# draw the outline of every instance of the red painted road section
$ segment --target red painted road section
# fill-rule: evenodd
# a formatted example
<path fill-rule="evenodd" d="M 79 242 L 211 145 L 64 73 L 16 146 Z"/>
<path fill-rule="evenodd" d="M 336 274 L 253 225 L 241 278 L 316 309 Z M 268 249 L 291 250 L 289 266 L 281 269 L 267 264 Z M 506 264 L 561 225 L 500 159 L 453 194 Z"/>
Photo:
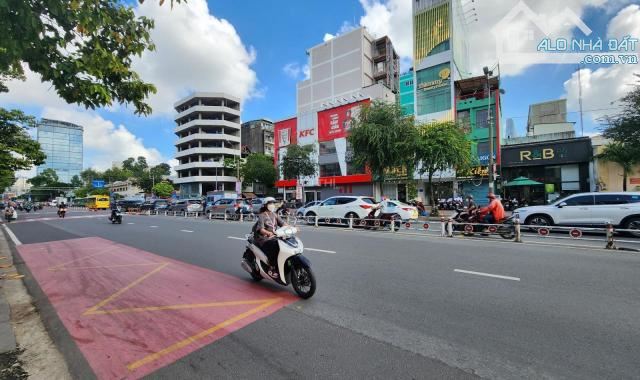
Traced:
<path fill-rule="evenodd" d="M 92 237 L 18 246 L 18 250 L 99 379 L 133 379 L 142 377 L 222 337 L 274 312 L 298 299 L 293 294 L 286 291 L 275 292 L 245 280 L 173 260 L 104 239 Z"/>

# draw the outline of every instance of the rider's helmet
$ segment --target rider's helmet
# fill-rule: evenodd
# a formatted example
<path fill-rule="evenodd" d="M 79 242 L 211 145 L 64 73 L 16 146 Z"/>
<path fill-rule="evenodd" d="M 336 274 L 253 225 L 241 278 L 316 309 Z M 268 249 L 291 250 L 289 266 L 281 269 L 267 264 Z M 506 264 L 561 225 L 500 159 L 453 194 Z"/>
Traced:
<path fill-rule="evenodd" d="M 487 198 L 492 199 L 496 199 L 496 197 L 494 193 L 490 192 L 487 194 Z"/>
<path fill-rule="evenodd" d="M 473 200 L 474 198 L 472 194 L 469 194 L 467 197 L 467 199 Z"/>
<path fill-rule="evenodd" d="M 272 203 L 274 203 L 275 205 L 276 201 L 275 198 L 271 197 L 266 197 L 265 199 L 264 197 L 264 202 L 262 202 L 266 205 Z"/>

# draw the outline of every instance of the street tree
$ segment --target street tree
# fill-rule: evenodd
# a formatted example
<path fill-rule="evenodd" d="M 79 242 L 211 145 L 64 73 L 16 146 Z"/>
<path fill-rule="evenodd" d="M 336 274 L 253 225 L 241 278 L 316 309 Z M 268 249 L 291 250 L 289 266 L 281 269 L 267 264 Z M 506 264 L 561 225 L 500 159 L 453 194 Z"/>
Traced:
<path fill-rule="evenodd" d="M 623 173 L 623 191 L 627 191 L 627 179 L 629 175 L 633 173 L 633 170 L 636 165 L 640 164 L 640 154 L 638 149 L 627 144 L 623 144 L 618 142 L 613 142 L 613 143 L 606 145 L 603 151 L 595 157 L 606 162 L 612 162 L 621 166 Z"/>
<path fill-rule="evenodd" d="M 59 178 L 55 170 L 51 168 L 47 168 L 39 174 L 28 180 L 31 185 L 35 187 L 48 187 L 53 186 L 59 182 Z"/>
<path fill-rule="evenodd" d="M 103 173 L 91 168 L 89 168 L 80 172 L 80 178 L 84 181 L 85 185 L 91 185 L 93 180 L 97 179 L 101 179 L 105 178 Z"/>
<path fill-rule="evenodd" d="M 314 147 L 311 145 L 302 146 L 296 145 L 291 145 L 286 149 L 286 154 L 282 159 L 280 166 L 284 179 L 299 179 L 302 177 L 315 175 L 317 172 L 315 163 L 312 160 L 310 156 L 314 151 Z"/>
<path fill-rule="evenodd" d="M 254 153 L 247 156 L 246 160 L 240 170 L 241 175 L 244 184 L 249 185 L 255 183 L 259 183 L 263 184 L 269 188 L 273 187 L 278 175 L 277 169 L 273 166 L 273 157 L 260 153 Z"/>
<path fill-rule="evenodd" d="M 401 107 L 397 104 L 375 101 L 369 105 L 363 106 L 356 118 L 352 119 L 352 126 L 348 140 L 353 151 L 353 162 L 357 165 L 368 167 L 376 181 L 383 181 L 386 172 L 402 168 L 407 169 L 407 173 L 412 173 L 415 160 L 415 153 L 414 144 L 416 131 L 412 117 L 403 116 Z"/>
<path fill-rule="evenodd" d="M 40 150 L 40 144 L 31 138 L 27 130 L 35 125 L 35 119 L 18 110 L 7 110 L 0 107 L 0 191 L 6 187 L 11 186 L 15 181 L 15 172 L 19 170 L 26 170 L 35 165 L 39 165 L 45 162 L 46 155 Z"/>
<path fill-rule="evenodd" d="M 83 183 L 82 181 L 78 175 L 74 175 L 72 178 L 70 183 L 72 187 L 77 188 L 78 188 L 82 187 Z"/>
<path fill-rule="evenodd" d="M 172 193 L 174 189 L 172 185 L 168 182 L 167 181 L 163 181 L 158 183 L 153 186 L 153 193 L 160 197 L 166 198 L 167 197 L 171 196 Z"/>
<path fill-rule="evenodd" d="M 143 166 L 137 169 L 134 175 L 134 183 L 146 192 L 148 193 L 152 192 L 152 190 L 155 184 L 163 180 L 165 177 L 170 175 L 171 171 L 170 167 L 167 163 L 163 163 L 147 169 L 148 170 L 139 171 Z M 140 158 L 145 158 L 140 156 L 137 161 L 140 161 Z M 146 165 L 146 160 L 144 160 L 144 164 Z"/>
<path fill-rule="evenodd" d="M 620 101 L 622 105 L 622 109 L 620 113 L 614 116 L 607 117 L 602 120 L 603 124 L 603 136 L 617 143 L 627 145 L 624 150 L 635 149 L 637 154 L 640 154 L 640 83 L 634 86 L 632 90 L 623 97 Z M 616 147 L 615 150 L 620 152 L 620 147 Z M 640 74 L 635 74 L 636 77 L 640 79 Z"/>
<path fill-rule="evenodd" d="M 428 178 L 428 188 L 432 210 L 436 211 L 435 204 L 435 198 L 433 188 L 433 175 L 438 171 L 443 171 L 449 169 L 460 171 L 468 170 L 474 164 L 470 143 L 467 139 L 462 129 L 453 122 L 431 122 L 433 123 L 424 124 L 417 126 L 417 132 L 415 142 L 415 161 L 418 173 L 421 175 L 427 174 Z"/>

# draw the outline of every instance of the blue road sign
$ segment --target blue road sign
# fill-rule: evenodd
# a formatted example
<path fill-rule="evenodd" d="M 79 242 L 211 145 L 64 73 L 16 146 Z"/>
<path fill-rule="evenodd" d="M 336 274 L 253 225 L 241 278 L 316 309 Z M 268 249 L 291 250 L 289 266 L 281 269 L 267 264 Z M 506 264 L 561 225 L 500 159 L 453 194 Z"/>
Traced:
<path fill-rule="evenodd" d="M 93 180 L 92 182 L 92 186 L 95 188 L 103 188 L 105 184 L 105 181 L 100 179 L 96 180 Z"/>

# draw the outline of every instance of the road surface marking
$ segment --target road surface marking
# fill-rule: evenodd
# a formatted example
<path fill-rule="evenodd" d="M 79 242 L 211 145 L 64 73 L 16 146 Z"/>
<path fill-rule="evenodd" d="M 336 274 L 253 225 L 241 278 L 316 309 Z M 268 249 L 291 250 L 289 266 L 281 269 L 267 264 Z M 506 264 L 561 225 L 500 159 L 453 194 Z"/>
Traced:
<path fill-rule="evenodd" d="M 48 268 L 49 271 L 57 271 L 69 264 L 75 262 L 95 257 L 103 254 L 108 253 L 113 250 L 114 250 L 114 247 L 108 247 L 97 252 L 84 257 L 79 258 L 63 263 Z"/>
<path fill-rule="evenodd" d="M 151 228 L 158 228 L 158 226 L 153 225 L 151 226 L 149 227 Z"/>
<path fill-rule="evenodd" d="M 192 233 L 194 231 L 190 230 L 183 230 L 185 229 L 179 231 L 184 232 Z"/>
<path fill-rule="evenodd" d="M 227 236 L 228 239 L 241 240 L 243 241 L 247 239 L 244 238 L 237 237 L 231 236 Z"/>
<path fill-rule="evenodd" d="M 18 238 L 15 235 L 7 226 L 8 225 L 3 225 L 3 226 L 7 232 L 7 233 L 15 245 L 18 246 L 22 244 Z"/>
<path fill-rule="evenodd" d="M 271 298 L 269 299 L 248 300 L 216 302 L 196 304 L 181 304 L 157 306 L 139 307 L 124 308 L 120 309 L 100 310 L 95 311 L 91 314 L 95 315 L 118 314 L 156 311 L 169 310 L 193 309 L 218 307 L 243 305 L 262 304 L 273 301 L 279 301 L 281 298 Z"/>
<path fill-rule="evenodd" d="M 136 224 L 132 222 L 129 222 L 126 224 L 131 225 Z"/>
<path fill-rule="evenodd" d="M 138 284 L 162 269 L 163 269 L 170 264 L 167 262 L 160 265 L 156 268 L 142 276 L 123 288 L 122 288 L 110 296 L 101 301 L 97 304 L 86 310 L 82 315 L 91 315 L 96 313 L 99 309 L 107 304 Z"/>
<path fill-rule="evenodd" d="M 127 368 L 132 371 L 144 365 L 157 360 L 162 357 L 174 351 L 178 350 L 210 335 L 234 323 L 259 312 L 262 310 L 268 308 L 280 300 L 278 299 L 273 299 L 273 300 L 265 302 L 255 308 L 240 314 L 199 333 L 189 337 L 166 348 L 153 354 L 151 354 L 143 358 L 128 365 Z"/>
<path fill-rule="evenodd" d="M 334 251 L 318 249 L 309 248 L 305 248 L 305 250 L 318 252 L 331 254 L 335 254 L 336 252 Z"/>
<path fill-rule="evenodd" d="M 465 270 L 458 269 L 454 269 L 454 272 L 469 274 L 471 274 L 481 276 L 489 277 L 508 280 L 516 281 L 520 281 L 520 278 L 507 276 L 498 275 L 480 272 L 469 271 Z"/>
<path fill-rule="evenodd" d="M 145 266 L 156 266 L 163 263 L 142 263 L 138 264 L 125 264 L 115 265 L 95 266 L 73 267 L 64 267 L 60 268 L 48 269 L 51 271 L 59 271 L 72 270 L 95 269 L 100 269 L 117 268 L 122 267 Z"/>

